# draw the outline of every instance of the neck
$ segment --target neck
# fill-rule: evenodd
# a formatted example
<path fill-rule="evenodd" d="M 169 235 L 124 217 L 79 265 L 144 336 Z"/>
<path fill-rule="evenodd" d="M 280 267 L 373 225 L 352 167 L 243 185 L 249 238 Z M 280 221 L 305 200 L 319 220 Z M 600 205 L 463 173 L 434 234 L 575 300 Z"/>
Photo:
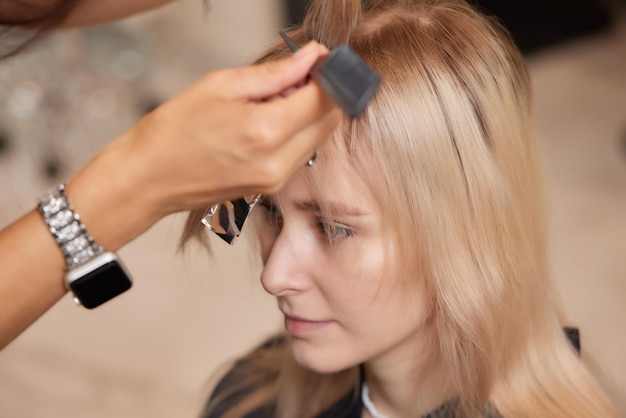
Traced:
<path fill-rule="evenodd" d="M 370 398 L 379 412 L 387 417 L 423 417 L 454 397 L 455 393 L 450 383 L 446 377 L 440 356 L 432 351 L 433 343 L 423 336 L 418 338 L 412 343 L 402 345 L 393 350 L 367 362 L 364 366 L 365 378 L 369 388 Z"/>

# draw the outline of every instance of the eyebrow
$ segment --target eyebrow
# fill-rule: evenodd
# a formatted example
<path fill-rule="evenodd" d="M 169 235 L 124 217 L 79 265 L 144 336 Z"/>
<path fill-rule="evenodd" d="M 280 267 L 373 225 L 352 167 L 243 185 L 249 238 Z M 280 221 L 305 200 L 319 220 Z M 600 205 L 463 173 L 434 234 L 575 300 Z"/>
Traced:
<path fill-rule="evenodd" d="M 357 217 L 369 214 L 357 207 L 353 207 L 337 202 L 325 202 L 323 205 L 316 201 L 295 201 L 295 207 L 302 210 L 319 214 L 328 213 L 334 215 L 345 215 Z"/>

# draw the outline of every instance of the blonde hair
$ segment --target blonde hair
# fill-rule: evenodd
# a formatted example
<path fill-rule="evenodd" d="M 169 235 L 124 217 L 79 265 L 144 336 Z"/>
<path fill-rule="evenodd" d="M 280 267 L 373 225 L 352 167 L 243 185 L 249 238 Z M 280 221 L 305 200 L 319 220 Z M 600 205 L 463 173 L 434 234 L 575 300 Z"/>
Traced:
<path fill-rule="evenodd" d="M 453 416 L 473 417 L 490 410 L 506 417 L 610 417 L 618 414 L 578 358 L 562 331 L 548 278 L 544 187 L 539 146 L 532 127 L 530 80 L 522 58 L 502 27 L 461 1 L 369 1 L 363 7 L 360 0 L 314 1 L 302 26 L 289 33 L 300 45 L 313 38 L 331 48 L 342 42 L 348 43 L 382 78 L 381 89 L 364 114 L 354 121 L 345 120 L 321 156 L 332 161 L 332 148 L 348 151 L 350 166 L 368 180 L 401 250 L 400 258 L 412 273 L 408 286 L 423 280 L 431 299 L 431 324 L 434 328 L 433 350 L 440 358 L 458 396 Z M 358 367 L 328 375 L 320 375 L 299 366 L 291 356 L 288 341 L 279 347 L 257 350 L 243 361 L 248 365 L 245 379 L 230 388 L 253 387 L 254 393 L 224 416 L 241 416 L 262 404 L 276 403 L 276 417 L 314 416 L 350 390 L 358 387 Z M 260 61 L 272 60 L 289 53 L 285 46 L 276 44 Z M 187 237 L 196 227 L 188 224 Z"/>

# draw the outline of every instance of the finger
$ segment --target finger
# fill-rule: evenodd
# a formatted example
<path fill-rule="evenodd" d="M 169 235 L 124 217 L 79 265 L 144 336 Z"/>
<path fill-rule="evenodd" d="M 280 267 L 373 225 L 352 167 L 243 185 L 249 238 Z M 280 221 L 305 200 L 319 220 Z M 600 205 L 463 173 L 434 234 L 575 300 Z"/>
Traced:
<path fill-rule="evenodd" d="M 260 124 L 264 123 L 273 125 L 267 131 L 272 132 L 279 146 L 283 142 L 308 126 L 315 123 L 328 114 L 332 110 L 337 108 L 336 104 L 324 90 L 316 83 L 309 83 L 304 86 L 294 91 L 287 97 L 279 97 L 271 101 L 255 104 L 254 113 Z"/>
<path fill-rule="evenodd" d="M 292 94 L 292 93 L 296 91 L 303 86 L 312 79 L 308 78 L 305 78 L 307 79 L 302 80 L 293 86 L 291 86 L 284 90 L 280 92 L 278 96 L 285 98 Z"/>
<path fill-rule="evenodd" d="M 319 120 L 303 129 L 291 138 L 276 152 L 275 157 L 282 161 L 282 165 L 285 171 L 281 180 L 269 188 L 270 193 L 280 190 L 289 179 L 298 171 L 306 168 L 307 162 L 313 155 L 316 149 L 321 148 L 323 144 L 331 137 L 331 133 L 336 129 L 338 122 L 341 118 L 341 113 L 338 108 Z"/>
<path fill-rule="evenodd" d="M 311 42 L 293 55 L 279 60 L 251 66 L 236 68 L 229 70 L 227 83 L 231 97 L 255 100 L 271 97 L 300 82 L 306 78 L 309 72 L 318 59 L 328 54 L 328 49 L 315 42 Z"/>
<path fill-rule="evenodd" d="M 287 97 L 304 85 L 308 82 L 309 78 L 306 79 L 299 82 L 295 85 L 289 87 L 277 94 L 263 99 L 263 101 L 269 101 L 282 97 L 284 98 Z"/>

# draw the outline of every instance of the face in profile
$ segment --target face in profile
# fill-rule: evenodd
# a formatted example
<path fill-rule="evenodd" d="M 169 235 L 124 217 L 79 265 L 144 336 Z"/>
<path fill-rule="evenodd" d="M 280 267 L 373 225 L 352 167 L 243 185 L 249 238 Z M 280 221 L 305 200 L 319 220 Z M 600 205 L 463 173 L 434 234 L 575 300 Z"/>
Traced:
<path fill-rule="evenodd" d="M 397 262 L 397 245 L 382 218 L 381 210 L 371 190 L 354 171 L 344 167 L 328 166 L 321 157 L 314 167 L 322 188 L 313 188 L 304 167 L 277 195 L 267 196 L 261 205 L 265 216 L 260 230 L 262 252 L 265 265 L 261 278 L 265 290 L 275 296 L 285 319 L 285 329 L 292 337 L 293 354 L 301 365 L 319 372 L 333 372 L 368 361 L 396 361 L 397 356 L 410 352 L 413 357 L 423 342 L 418 332 L 427 319 L 427 297 L 418 277 L 399 277 Z"/>

